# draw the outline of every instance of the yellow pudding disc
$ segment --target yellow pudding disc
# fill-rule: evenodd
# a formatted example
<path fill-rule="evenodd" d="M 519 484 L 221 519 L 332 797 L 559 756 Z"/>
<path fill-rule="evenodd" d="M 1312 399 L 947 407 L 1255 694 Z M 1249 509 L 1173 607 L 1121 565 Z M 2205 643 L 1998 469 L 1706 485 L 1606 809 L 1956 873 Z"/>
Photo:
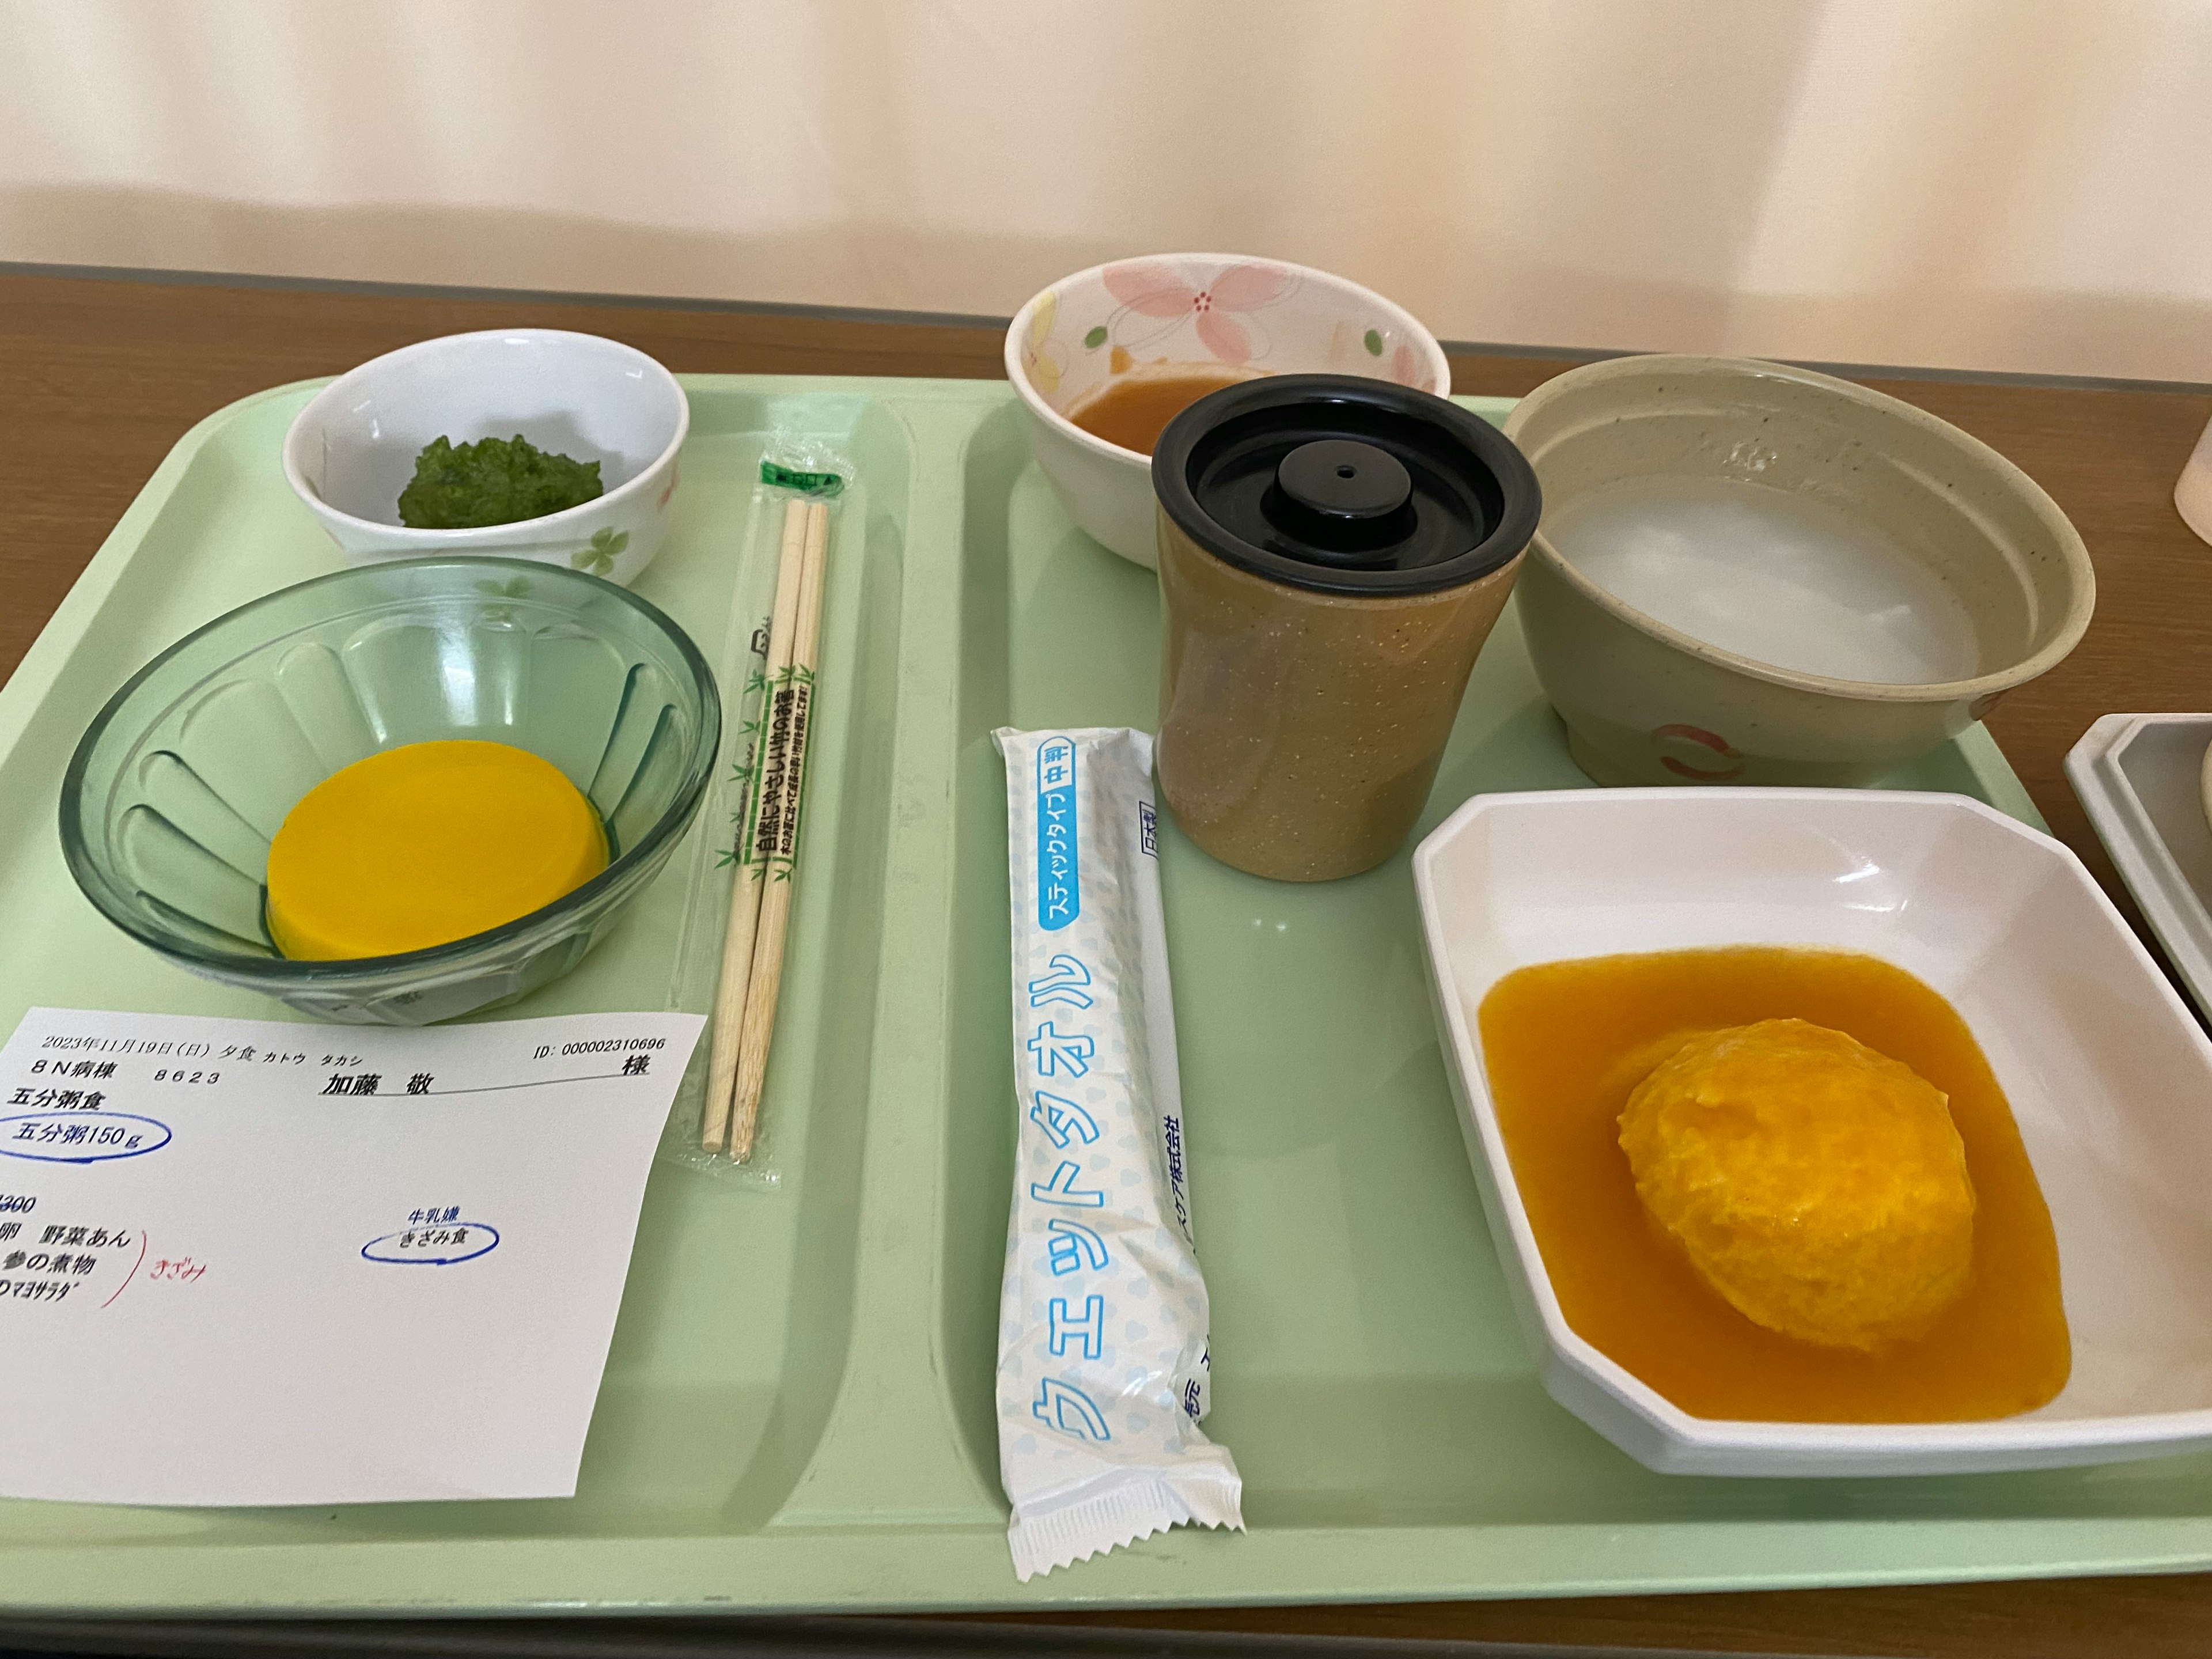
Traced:
<path fill-rule="evenodd" d="M 268 927 L 285 957 L 310 960 L 349 959 L 422 949 L 463 939 L 525 916 L 580 886 L 606 866 L 608 848 L 599 817 L 584 795 L 551 763 L 520 748 L 486 740 L 440 740 L 406 744 L 353 763 L 326 779 L 295 804 L 271 842 L 266 872 Z"/>

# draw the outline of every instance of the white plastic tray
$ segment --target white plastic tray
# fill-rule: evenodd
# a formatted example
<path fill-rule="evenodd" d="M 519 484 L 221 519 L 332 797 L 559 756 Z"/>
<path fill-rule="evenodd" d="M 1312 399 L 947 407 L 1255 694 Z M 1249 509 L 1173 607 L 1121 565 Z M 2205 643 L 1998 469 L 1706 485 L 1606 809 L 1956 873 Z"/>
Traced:
<path fill-rule="evenodd" d="M 2207 819 L 2202 781 L 2206 750 L 2212 744 L 2212 714 L 2112 714 L 2098 720 L 2068 755 L 2066 775 L 2124 881 L 2200 1011 L 2212 1021 L 2212 823 Z"/>

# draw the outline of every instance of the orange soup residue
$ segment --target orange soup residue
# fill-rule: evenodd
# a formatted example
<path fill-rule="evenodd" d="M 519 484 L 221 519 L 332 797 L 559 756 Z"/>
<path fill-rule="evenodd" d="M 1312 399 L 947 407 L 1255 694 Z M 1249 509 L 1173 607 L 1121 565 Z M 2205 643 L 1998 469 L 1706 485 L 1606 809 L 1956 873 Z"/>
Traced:
<path fill-rule="evenodd" d="M 1094 436 L 1149 456 L 1169 422 L 1189 404 L 1209 393 L 1256 377 L 1253 373 L 1215 365 L 1165 365 L 1158 369 L 1113 377 L 1095 389 L 1067 413 L 1067 418 Z"/>
<path fill-rule="evenodd" d="M 2006 1416 L 2046 1404 L 2064 1386 L 2071 1364 L 2052 1223 L 2007 1102 L 1968 1027 L 1942 997 L 1903 969 L 1859 953 L 1773 947 L 1737 947 L 1604 957 L 1528 967 L 1500 979 L 1476 1011 L 1492 1095 L 1517 1187 L 1566 1322 L 1581 1336 L 1687 1413 L 1709 1419 L 1857 1423 L 1968 1421 Z M 1805 1343 L 1754 1325 L 1712 1289 L 1644 1209 L 1619 1140 L 1619 1118 L 1631 1090 L 1686 1038 L 1698 1032 L 1789 1017 L 1837 1030 L 1911 1067 L 1947 1095 L 1978 1200 L 1971 1283 L 1927 1335 L 1868 1354 Z"/>

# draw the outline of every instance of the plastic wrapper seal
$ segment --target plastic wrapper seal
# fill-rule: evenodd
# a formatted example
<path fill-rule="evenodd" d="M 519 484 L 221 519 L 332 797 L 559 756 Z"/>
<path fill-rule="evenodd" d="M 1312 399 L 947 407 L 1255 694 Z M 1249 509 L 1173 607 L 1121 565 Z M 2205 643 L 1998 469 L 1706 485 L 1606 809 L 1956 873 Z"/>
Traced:
<path fill-rule="evenodd" d="M 1181 1523 L 1242 1528 L 1241 1480 L 1229 1453 L 1199 1429 L 1209 1405 L 1208 1301 L 1194 1243 L 1155 830 L 1152 738 L 1139 731 L 1117 728 L 994 734 L 1007 772 L 1018 1144 L 1002 1303 L 997 1401 L 1002 1483 L 1012 1508 L 1008 1541 L 1021 1580 Z"/>

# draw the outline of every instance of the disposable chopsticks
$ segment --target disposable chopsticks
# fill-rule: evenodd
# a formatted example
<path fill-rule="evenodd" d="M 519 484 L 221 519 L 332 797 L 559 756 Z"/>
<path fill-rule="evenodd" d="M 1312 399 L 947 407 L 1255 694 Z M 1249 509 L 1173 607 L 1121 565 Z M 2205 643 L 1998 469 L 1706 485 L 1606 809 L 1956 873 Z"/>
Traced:
<path fill-rule="evenodd" d="M 764 872 L 755 836 L 763 779 L 768 769 L 773 702 L 779 681 L 788 674 L 795 643 L 809 521 L 808 502 L 796 500 L 787 502 L 781 535 L 777 580 L 764 669 L 765 684 L 736 851 L 736 866 L 713 1020 L 709 1074 L 701 1127 L 702 1149 L 711 1155 L 721 1152 L 726 1143 L 739 1066 L 741 1020 L 746 1006 L 764 884 Z"/>
<path fill-rule="evenodd" d="M 828 548 L 829 508 L 817 501 L 807 505 L 803 565 L 797 587 L 797 622 L 788 664 L 781 681 L 772 679 L 763 719 L 772 737 L 783 739 L 780 751 L 771 741 L 770 764 L 781 758 L 782 775 L 774 782 L 763 772 L 755 855 L 762 873 L 760 909 L 745 995 L 729 1141 L 731 1158 L 742 1164 L 752 1152 L 782 975 L 786 938 L 797 872 L 797 850 Z"/>

